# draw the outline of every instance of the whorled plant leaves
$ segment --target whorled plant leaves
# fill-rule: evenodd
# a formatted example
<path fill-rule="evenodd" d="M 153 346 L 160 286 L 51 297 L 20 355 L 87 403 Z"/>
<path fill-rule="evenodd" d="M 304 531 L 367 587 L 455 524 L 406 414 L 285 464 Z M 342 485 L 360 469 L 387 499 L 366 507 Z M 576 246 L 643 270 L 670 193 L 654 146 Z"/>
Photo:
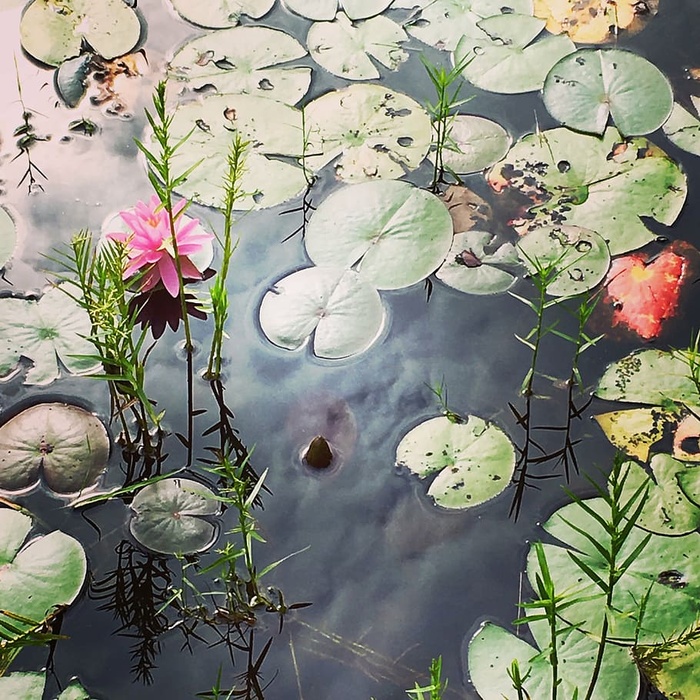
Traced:
<path fill-rule="evenodd" d="M 219 29 L 238 25 L 243 15 L 252 19 L 259 19 L 266 15 L 274 6 L 276 0 L 171 0 L 173 7 L 183 18 L 192 23 L 206 28 Z"/>
<path fill-rule="evenodd" d="M 401 43 L 407 41 L 408 37 L 403 29 L 392 20 L 384 16 L 380 16 L 361 21 L 353 22 L 341 11 L 332 22 L 318 22 L 313 24 L 309 30 L 306 41 L 310 54 L 317 63 L 334 75 L 351 80 L 369 80 L 379 78 L 380 74 L 372 59 L 390 70 L 397 70 L 408 57 L 408 53 L 401 48 Z"/>
<path fill-rule="evenodd" d="M 13 254 L 17 243 L 17 232 L 14 220 L 5 207 L 0 207 L 0 270 L 4 267 Z"/>
<path fill-rule="evenodd" d="M 259 26 L 244 26 L 231 28 L 203 35 L 189 41 L 178 50 L 168 64 L 168 76 L 184 88 L 197 93 L 215 92 L 219 94 L 245 94 L 274 99 L 289 104 L 296 104 L 307 93 L 311 80 L 311 71 L 310 67 L 282 65 L 305 56 L 307 52 L 295 38 L 283 31 Z"/>
<path fill-rule="evenodd" d="M 70 605 L 80 592 L 87 572 L 86 554 L 79 542 L 65 533 L 56 531 L 26 540 L 32 527 L 32 518 L 11 508 L 0 509 L 0 600 L 2 609 L 38 623 L 42 621 L 55 607 Z M 4 616 L 5 620 L 21 631 L 28 629 L 32 626 L 17 619 Z"/>
<path fill-rule="evenodd" d="M 62 0 L 59 4 L 52 0 L 34 0 L 25 9 L 19 26 L 22 46 L 27 53 L 42 62 L 56 67 L 65 60 L 80 55 L 85 42 L 97 54 L 108 60 L 129 53 L 138 42 L 141 34 L 141 27 L 138 15 L 122 0 Z"/>
<path fill-rule="evenodd" d="M 660 149 L 644 137 L 623 139 L 615 128 L 608 127 L 602 137 L 577 133 L 565 128 L 557 128 L 525 136 L 512 147 L 506 158 L 492 168 L 488 175 L 491 186 L 498 191 L 511 187 L 527 196 L 533 203 L 526 218 L 514 223 L 520 234 L 544 225 L 574 225 L 594 231 L 605 239 L 613 256 L 642 247 L 657 237 L 644 223 L 641 217 L 649 217 L 668 226 L 675 221 L 685 202 L 687 191 L 686 177 L 681 168 Z"/>
<path fill-rule="evenodd" d="M 44 695 L 46 672 L 15 672 L 0 678 L 0 697 L 16 700 L 41 700 Z M 78 680 L 72 680 L 54 700 L 91 700 L 91 697 Z"/>
<path fill-rule="evenodd" d="M 152 551 L 164 554 L 191 554 L 203 551 L 213 544 L 218 529 L 212 519 L 220 513 L 220 504 L 213 492 L 201 483 L 190 479 L 174 478 L 167 478 L 145 486 L 138 493 L 130 505 L 133 515 L 130 522 L 131 533 L 138 542 Z"/>
<path fill-rule="evenodd" d="M 565 225 L 561 226 L 544 226 L 533 230 L 521 238 L 517 245 L 518 250 L 524 264 L 533 275 L 539 270 L 551 270 L 552 276 L 547 286 L 547 293 L 553 296 L 573 296 L 592 289 L 602 281 L 606 274 L 610 265 L 610 255 L 607 244 L 600 235 L 593 231 L 576 226 Z"/>
<path fill-rule="evenodd" d="M 508 436 L 498 427 L 475 416 L 467 416 L 464 422 L 454 422 L 444 415 L 424 421 L 409 431 L 398 444 L 395 463 L 424 478 L 438 472 L 428 490 L 428 495 L 434 499 L 436 504 L 448 509 L 462 509 L 478 505 L 493 498 L 502 492 L 509 484 L 515 467 L 515 450 Z"/>
<path fill-rule="evenodd" d="M 381 180 L 342 187 L 328 197 L 319 206 L 311 218 L 305 234 L 305 244 L 308 255 L 316 265 L 355 268 L 362 279 L 379 289 L 397 289 L 417 283 L 435 271 L 445 258 L 452 242 L 452 221 L 444 205 L 435 195 L 404 182 Z"/>
<path fill-rule="evenodd" d="M 105 470 L 110 452 L 109 437 L 103 424 L 95 415 L 77 406 L 61 403 L 39 403 L 22 411 L 0 426 L 0 489 L 10 492 L 24 491 L 33 487 L 43 478 L 48 488 L 61 495 L 74 494 L 94 485 Z"/>
<path fill-rule="evenodd" d="M 0 380 L 12 377 L 19 369 L 20 358 L 25 358 L 33 363 L 25 378 L 25 384 L 42 385 L 49 384 L 60 376 L 59 361 L 71 374 L 88 374 L 99 370 L 102 366 L 94 360 L 94 347 L 86 338 L 91 334 L 91 324 L 87 313 L 59 287 L 51 287 L 39 300 L 15 298 L 0 298 Z"/>
<path fill-rule="evenodd" d="M 450 249 L 444 262 L 435 273 L 437 278 L 446 285 L 465 293 L 482 295 L 502 293 L 511 287 L 517 278 L 512 270 L 519 266 L 519 259 L 515 247 L 510 243 L 494 243 L 495 235 L 489 232 L 474 229 L 469 231 L 455 234 Z"/>
<path fill-rule="evenodd" d="M 425 110 L 411 98 L 380 85 L 368 84 L 355 84 L 343 89 L 331 91 L 310 102 L 305 108 L 306 148 L 304 162 L 312 171 L 317 171 L 336 158 L 335 175 L 343 181 L 358 181 L 376 178 L 390 179 L 400 177 L 419 166 L 427 154 L 432 140 L 432 130 L 430 118 Z"/>
<path fill-rule="evenodd" d="M 614 49 L 584 49 L 566 56 L 553 66 L 544 83 L 543 100 L 550 114 L 562 124 L 575 130 L 598 134 L 603 134 L 611 116 L 618 131 L 624 136 L 642 135 L 654 131 L 663 125 L 669 117 L 673 108 L 673 92 L 669 81 L 658 68 L 641 56 L 626 50 Z"/>
<path fill-rule="evenodd" d="M 313 267 L 297 271 L 275 283 L 262 299 L 259 315 L 261 328 L 268 339 L 275 345 L 290 350 L 300 349 L 313 336 L 312 346 L 315 355 L 327 359 L 339 359 L 363 352 L 377 339 L 383 327 L 385 318 L 383 306 L 377 290 L 354 271 L 337 267 Z"/>
<path fill-rule="evenodd" d="M 464 65 L 462 75 L 475 86 L 491 92 L 511 94 L 530 92 L 541 89 L 550 68 L 565 56 L 576 50 L 573 43 L 566 35 L 540 37 L 545 24 L 543 20 L 527 15 L 505 14 L 483 19 L 477 25 L 478 31 L 462 37 L 454 50 L 454 62 L 456 66 Z"/>
<path fill-rule="evenodd" d="M 352 21 L 370 18 L 380 14 L 392 4 L 392 0 L 282 0 L 283 5 L 296 14 L 311 20 L 320 21 L 330 21 L 334 19 L 341 9 Z"/>
<path fill-rule="evenodd" d="M 669 118 L 663 126 L 664 135 L 675 145 L 683 150 L 696 155 L 700 155 L 700 120 L 694 115 L 677 103 L 674 103 L 673 109 Z M 700 98 L 691 98 L 696 109 L 700 102 Z"/>

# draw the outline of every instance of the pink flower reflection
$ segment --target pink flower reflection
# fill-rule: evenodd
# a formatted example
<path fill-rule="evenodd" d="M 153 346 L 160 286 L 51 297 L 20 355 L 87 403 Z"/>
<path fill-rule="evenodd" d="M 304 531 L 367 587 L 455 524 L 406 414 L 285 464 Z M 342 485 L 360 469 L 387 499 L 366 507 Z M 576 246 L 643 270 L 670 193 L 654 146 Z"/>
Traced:
<path fill-rule="evenodd" d="M 172 298 L 179 295 L 179 286 L 174 248 L 172 240 L 168 215 L 155 194 L 147 203 L 139 201 L 133 209 L 120 212 L 120 216 L 131 231 L 125 232 L 112 232 L 107 234 L 108 239 L 120 242 L 126 246 L 128 262 L 124 272 L 125 280 L 137 273 L 144 273 L 140 280 L 140 291 L 152 290 L 160 281 Z M 183 279 L 201 279 L 202 274 L 189 257 L 197 253 L 213 238 L 213 234 L 207 232 L 200 226 L 199 221 L 180 213 L 187 203 L 183 200 L 173 207 L 175 235 Z"/>

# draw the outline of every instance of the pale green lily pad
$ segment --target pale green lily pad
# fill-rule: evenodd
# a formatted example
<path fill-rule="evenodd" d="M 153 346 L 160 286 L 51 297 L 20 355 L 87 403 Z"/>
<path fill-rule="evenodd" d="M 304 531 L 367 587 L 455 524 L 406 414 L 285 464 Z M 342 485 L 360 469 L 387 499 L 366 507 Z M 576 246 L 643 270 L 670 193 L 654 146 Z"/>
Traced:
<path fill-rule="evenodd" d="M 700 509 L 686 497 L 678 484 L 685 471 L 696 473 L 700 472 L 700 467 L 687 465 L 666 454 L 656 454 L 651 458 L 650 467 L 653 476 L 653 480 L 643 468 L 634 462 L 627 462 L 623 467 L 623 475 L 626 479 L 623 491 L 623 500 L 629 500 L 636 490 L 645 484 L 648 486 L 647 497 L 639 518 L 634 524 L 651 532 L 663 535 L 683 535 L 697 530 L 700 526 Z"/>
<path fill-rule="evenodd" d="M 547 287 L 547 293 L 553 296 L 573 296 L 592 289 L 604 279 L 610 265 L 610 255 L 608 247 L 602 237 L 595 232 L 575 226 L 545 226 L 534 230 L 527 234 L 519 241 L 517 246 L 524 264 L 534 274 L 538 268 L 552 269 L 554 275 Z"/>
<path fill-rule="evenodd" d="M 0 299 L 0 379 L 8 379 L 18 371 L 20 358 L 27 358 L 33 362 L 33 367 L 26 373 L 25 384 L 42 385 L 49 384 L 60 376 L 58 361 L 72 374 L 89 374 L 99 370 L 102 366 L 87 356 L 95 353 L 94 346 L 85 338 L 91 334 L 91 325 L 87 313 L 58 287 L 52 287 L 37 301 L 28 299 L 8 298 Z"/>
<path fill-rule="evenodd" d="M 219 29 L 238 25 L 243 15 L 255 19 L 261 18 L 269 12 L 275 4 L 275 0 L 171 0 L 173 7 L 183 18 L 192 23 L 206 28 Z"/>
<path fill-rule="evenodd" d="M 406 434 L 397 447 L 396 465 L 405 467 L 422 478 L 439 472 L 427 491 L 439 506 L 450 509 L 462 509 L 478 505 L 495 497 L 509 485 L 515 466 L 515 450 L 507 435 L 498 427 L 475 416 L 468 416 L 463 423 L 452 422 L 446 415 L 424 421 Z"/>
<path fill-rule="evenodd" d="M 660 647 L 642 647 L 637 650 L 637 656 L 640 667 L 651 680 L 655 687 L 671 700 L 692 700 L 697 697 L 697 693 L 700 686 L 700 647 L 696 633 L 686 640 L 666 644 Z"/>
<path fill-rule="evenodd" d="M 611 116 L 618 131 L 625 136 L 646 134 L 656 130 L 667 120 L 673 107 L 673 92 L 668 80 L 659 69 L 641 56 L 628 51 L 617 49 L 581 49 L 567 56 L 553 66 L 544 84 L 543 99 L 550 114 L 565 126 L 581 131 L 599 134 L 603 134 Z"/>
<path fill-rule="evenodd" d="M 32 518 L 12 509 L 0 509 L 0 598 L 2 609 L 33 621 L 40 622 L 57 606 L 67 606 L 73 602 L 81 590 L 87 571 L 87 564 L 84 550 L 78 541 L 62 532 L 57 531 L 25 541 L 32 527 Z M 12 618 L 11 623 L 19 629 L 28 629 L 30 625 Z"/>
<path fill-rule="evenodd" d="M 432 130 L 430 118 L 422 106 L 406 95 L 392 91 L 381 85 L 367 84 L 356 84 L 343 89 L 332 91 L 312 101 L 305 107 L 305 123 L 307 131 L 306 165 L 316 172 L 336 158 L 335 176 L 344 181 L 398 178 L 419 166 L 427 154 L 432 140 Z"/>
<path fill-rule="evenodd" d="M 624 140 L 614 128 L 609 127 L 601 138 L 559 128 L 525 136 L 515 144 L 507 156 L 489 172 L 488 179 L 495 189 L 500 190 L 510 186 L 530 197 L 537 203 L 530 208 L 531 217 L 515 224 L 520 234 L 543 225 L 570 224 L 595 231 L 606 240 L 613 256 L 644 246 L 657 236 L 644 225 L 641 217 L 649 217 L 668 226 L 674 222 L 683 207 L 687 193 L 686 177 L 678 165 L 659 148 L 643 137 Z"/>
<path fill-rule="evenodd" d="M 22 491 L 32 488 L 42 478 L 51 490 L 61 495 L 77 493 L 95 484 L 106 468 L 110 450 L 109 437 L 103 424 L 95 415 L 77 406 L 61 403 L 40 403 L 22 411 L 0 426 L 0 489 L 10 492 Z"/>
<path fill-rule="evenodd" d="M 313 351 L 319 357 L 329 359 L 339 359 L 363 352 L 377 339 L 384 325 L 385 314 L 378 292 L 355 272 L 341 268 L 325 267 L 313 267 L 297 271 L 275 283 L 263 298 L 259 314 L 261 328 L 269 340 L 280 347 L 290 350 L 300 349 L 313 334 Z"/>
<path fill-rule="evenodd" d="M 521 675 L 529 674 L 523 686 L 531 699 L 546 700 L 551 699 L 552 669 L 546 650 L 550 642 L 547 637 L 537 639 L 543 651 L 539 650 L 510 632 L 490 622 L 485 622 L 470 641 L 468 651 L 468 666 L 471 679 L 482 700 L 501 700 L 508 698 L 514 700 L 517 696 L 507 672 L 513 660 L 517 660 Z M 583 697 L 589 683 L 598 646 L 596 640 L 574 629 L 559 633 L 558 659 L 561 684 L 558 689 L 558 697 L 570 700 L 578 687 L 579 698 Z M 636 700 L 639 690 L 640 682 L 639 675 L 629 650 L 611 645 L 606 645 L 598 681 L 591 700 Z M 530 623 L 533 631 L 540 626 Z"/>
<path fill-rule="evenodd" d="M 379 289 L 397 289 L 417 283 L 435 271 L 445 258 L 452 244 L 452 221 L 443 203 L 434 195 L 404 182 L 384 180 L 346 186 L 327 197 L 319 206 L 307 226 L 305 244 L 309 257 L 317 265 L 355 268 L 363 279 Z"/>
<path fill-rule="evenodd" d="M 303 66 L 284 66 L 280 65 L 306 56 L 306 50 L 294 37 L 282 31 L 258 26 L 232 27 L 198 37 L 188 42 L 178 50 L 168 64 L 168 75 L 186 88 L 196 92 L 212 90 L 220 94 L 245 94 L 274 99 L 289 104 L 296 104 L 307 92 L 311 81 L 311 69 Z"/>
<path fill-rule="evenodd" d="M 471 294 L 495 294 L 504 292 L 512 286 L 516 278 L 514 274 L 501 266 L 512 268 L 520 263 L 514 245 L 505 242 L 496 248 L 493 243 L 494 233 L 476 230 L 455 234 L 446 259 L 436 272 L 436 276 L 441 282 L 460 291 Z"/>
<path fill-rule="evenodd" d="M 5 207 L 0 206 L 0 269 L 2 269 L 11 257 L 15 249 L 17 242 L 17 233 L 14 220 Z"/>
<path fill-rule="evenodd" d="M 695 155 L 700 155 L 700 120 L 695 116 L 685 109 L 679 104 L 675 102 L 673 109 L 669 118 L 663 126 L 663 130 L 666 136 L 673 144 L 682 149 Z"/>
<path fill-rule="evenodd" d="M 454 65 L 466 64 L 462 72 L 463 76 L 474 85 L 486 91 L 510 94 L 530 92 L 541 89 L 550 68 L 565 56 L 575 50 L 575 46 L 566 35 L 546 36 L 537 40 L 545 25 L 545 21 L 528 15 L 506 14 L 483 19 L 478 24 L 479 31 L 462 37 L 454 50 Z"/>
<path fill-rule="evenodd" d="M 56 700 L 91 700 L 91 696 L 77 679 L 71 681 L 67 687 L 60 693 Z"/>
<path fill-rule="evenodd" d="M 481 19 L 505 13 L 532 14 L 532 0 L 395 0 L 391 8 L 401 8 L 415 10 L 405 24 L 406 28 L 411 35 L 423 42 L 443 50 L 453 51 L 462 37 L 480 33 L 477 24 Z"/>
<path fill-rule="evenodd" d="M 615 411 L 593 416 L 607 437 L 611 444 L 629 456 L 635 457 L 643 462 L 647 461 L 651 447 L 664 437 L 666 428 L 676 424 L 677 419 L 672 413 L 656 408 L 636 408 L 634 409 Z"/>
<path fill-rule="evenodd" d="M 132 502 L 130 506 L 134 514 L 130 523 L 131 533 L 138 542 L 152 551 L 165 554 L 190 554 L 203 551 L 212 545 L 215 539 L 217 530 L 211 518 L 220 513 L 220 505 L 214 493 L 204 485 L 194 480 L 178 478 L 168 478 L 148 485 L 141 489 Z"/>
<path fill-rule="evenodd" d="M 644 617 L 639 632 L 640 644 L 654 644 L 670 638 L 696 623 L 700 611 L 700 534 L 692 533 L 677 537 L 650 534 L 634 527 L 617 557 L 623 562 L 646 537 L 650 538 L 646 546 L 631 564 L 616 586 L 612 609 L 608 609 L 609 636 L 629 646 L 635 639 L 637 621 L 636 617 L 641 599 L 648 595 Z M 574 550 L 578 558 L 600 576 L 606 577 L 606 565 L 600 552 L 575 527 L 591 536 L 606 549 L 610 540 L 597 521 L 575 503 L 562 507 L 544 525 L 547 532 L 564 543 L 565 547 L 547 544 L 543 546 L 556 589 L 577 600 L 562 613 L 565 620 L 581 626 L 583 630 L 594 635 L 599 634 L 606 610 L 604 593 L 571 559 L 569 552 Z M 610 519 L 610 508 L 601 498 L 584 501 L 606 520 Z M 538 565 L 532 548 L 528 560 L 528 575 L 532 585 Z"/>
<path fill-rule="evenodd" d="M 21 44 L 25 51 L 38 60 L 49 65 L 57 66 L 65 60 L 80 55 L 85 41 L 99 55 L 108 60 L 129 53 L 138 43 L 141 33 L 141 27 L 138 15 L 122 0 L 63 0 L 59 3 L 51 0 L 34 0 L 25 8 L 20 25 Z"/>
<path fill-rule="evenodd" d="M 694 505 L 700 507 L 700 467 L 686 469 L 678 473 L 678 482 L 682 492 Z"/>
<path fill-rule="evenodd" d="M 371 58 L 394 72 L 408 57 L 407 52 L 402 49 L 400 44 L 408 40 L 406 33 L 398 24 L 386 17 L 380 16 L 357 22 L 351 22 L 344 13 L 339 13 L 332 22 L 318 22 L 312 25 L 307 36 L 307 44 L 310 54 L 318 64 L 333 74 L 351 80 L 369 80 L 379 78 L 380 74 Z"/>
<path fill-rule="evenodd" d="M 331 21 L 336 17 L 336 13 L 342 9 L 347 16 L 352 20 L 364 19 L 378 15 L 391 5 L 392 0 L 282 0 L 283 4 L 291 11 L 305 18 L 317 21 Z"/>
<path fill-rule="evenodd" d="M 41 700 L 43 696 L 45 684 L 45 674 L 37 672 L 15 672 L 6 676 L 0 677 L 0 697 L 16 700 Z"/>
<path fill-rule="evenodd" d="M 245 154 L 245 168 L 240 185 L 241 191 L 247 193 L 236 202 L 237 208 L 244 209 L 271 207 L 286 201 L 303 191 L 308 186 L 302 168 L 279 158 L 299 157 L 303 149 L 301 112 L 293 107 L 278 101 L 250 95 L 211 95 L 198 102 L 182 104 L 174 113 L 171 128 L 174 143 L 192 133 L 173 158 L 174 172 L 183 172 L 197 163 L 201 163 L 178 189 L 179 194 L 207 206 L 222 207 L 224 195 L 222 173 L 226 172 L 227 156 L 235 129 L 251 144 Z"/>

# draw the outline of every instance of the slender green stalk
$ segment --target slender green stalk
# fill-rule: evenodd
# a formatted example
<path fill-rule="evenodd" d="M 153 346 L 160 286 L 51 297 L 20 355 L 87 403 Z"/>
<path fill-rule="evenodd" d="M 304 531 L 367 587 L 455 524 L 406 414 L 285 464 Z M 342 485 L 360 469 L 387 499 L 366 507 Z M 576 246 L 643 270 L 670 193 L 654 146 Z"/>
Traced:
<path fill-rule="evenodd" d="M 517 696 L 518 700 L 532 700 L 531 697 L 524 686 L 525 681 L 528 679 L 531 673 L 531 669 L 528 669 L 527 673 L 523 676 L 520 670 L 518 659 L 513 659 L 510 666 L 507 670 L 508 675 L 513 685 L 513 689 L 517 692 Z"/>
<path fill-rule="evenodd" d="M 420 687 L 416 682 L 414 688 L 405 692 L 414 700 L 442 700 L 443 694 L 446 689 L 448 684 L 447 680 L 442 681 L 442 656 L 432 659 L 430 667 L 430 685 Z M 429 693 L 428 697 L 424 693 Z"/>

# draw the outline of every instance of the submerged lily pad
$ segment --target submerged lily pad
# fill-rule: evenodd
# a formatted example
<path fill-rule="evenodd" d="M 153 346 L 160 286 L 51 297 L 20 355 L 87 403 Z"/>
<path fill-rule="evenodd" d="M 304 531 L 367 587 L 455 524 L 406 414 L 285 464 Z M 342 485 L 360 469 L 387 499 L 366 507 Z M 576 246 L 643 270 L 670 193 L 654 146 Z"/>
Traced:
<path fill-rule="evenodd" d="M 575 225 L 595 231 L 607 241 L 612 255 L 617 255 L 643 246 L 657 237 L 643 222 L 641 217 L 649 217 L 670 227 L 683 207 L 687 192 L 686 178 L 681 168 L 660 149 L 643 137 L 624 139 L 610 126 L 601 138 L 559 128 L 525 136 L 515 144 L 507 156 L 488 173 L 489 182 L 498 192 L 511 186 L 533 200 L 529 218 L 515 223 L 520 233 L 545 225 Z"/>
<path fill-rule="evenodd" d="M 102 366 L 91 357 L 95 352 L 94 346 L 85 338 L 91 334 L 91 324 L 87 313 L 58 287 L 52 287 L 37 301 L 29 299 L 7 298 L 0 299 L 0 379 L 8 379 L 18 371 L 20 359 L 25 358 L 33 362 L 33 367 L 26 373 L 25 384 L 47 385 L 60 376 L 58 361 L 72 374 L 88 374 L 99 370 Z"/>
<path fill-rule="evenodd" d="M 259 19 L 268 13 L 276 2 L 274 0 L 171 0 L 173 7 L 183 18 L 192 23 L 200 26 L 215 29 L 236 26 L 244 15 L 253 19 Z"/>
<path fill-rule="evenodd" d="M 246 94 L 270 98 L 289 104 L 295 104 L 307 93 L 311 79 L 311 69 L 303 66 L 284 66 L 280 65 L 305 56 L 307 52 L 295 38 L 283 31 L 257 26 L 233 27 L 198 37 L 188 42 L 177 51 L 167 66 L 169 75 L 195 92 L 215 91 L 220 94 Z"/>
<path fill-rule="evenodd" d="M 478 505 L 500 494 L 509 485 L 515 466 L 515 450 L 507 435 L 498 427 L 475 416 L 468 416 L 463 423 L 452 422 L 446 415 L 424 421 L 408 432 L 397 446 L 396 463 L 423 478 L 439 471 L 427 492 L 439 506 L 450 509 L 462 509 Z"/>
<path fill-rule="evenodd" d="M 676 146 L 686 151 L 695 155 L 700 155 L 700 120 L 676 102 L 669 118 L 663 126 L 663 130 L 667 138 Z"/>
<path fill-rule="evenodd" d="M 391 70 L 396 70 L 408 57 L 407 52 L 402 49 L 400 44 L 408 40 L 406 33 L 398 24 L 386 17 L 381 16 L 358 22 L 351 22 L 344 13 L 339 13 L 332 22 L 318 22 L 312 25 L 307 36 L 307 44 L 310 54 L 318 64 L 335 75 L 351 80 L 368 80 L 381 77 L 371 58 Z"/>
<path fill-rule="evenodd" d="M 11 257 L 15 249 L 17 242 L 17 233 L 15 224 L 13 219 L 5 207 L 0 207 L 0 269 L 2 269 Z"/>
<path fill-rule="evenodd" d="M 398 178 L 419 166 L 427 154 L 432 140 L 432 129 L 429 115 L 419 104 L 406 95 L 392 91 L 381 85 L 359 84 L 327 93 L 309 103 L 305 109 L 305 124 L 307 131 L 306 164 L 315 172 L 339 156 L 335 168 L 336 177 L 345 181 Z"/>
<path fill-rule="evenodd" d="M 397 289 L 417 283 L 432 273 L 444 260 L 452 242 L 452 221 L 444 205 L 435 195 L 404 182 L 388 181 L 375 181 L 345 187 L 332 194 L 321 203 L 308 224 L 305 237 L 305 246 L 309 256 L 316 265 L 356 268 L 362 279 L 379 289 Z"/>
<path fill-rule="evenodd" d="M 32 518 L 12 509 L 0 509 L 0 598 L 2 609 L 33 621 L 40 622 L 57 606 L 66 606 L 74 601 L 81 589 L 87 572 L 87 564 L 84 550 L 78 541 L 62 532 L 57 531 L 25 541 L 32 527 Z M 10 623 L 21 630 L 28 629 L 30 625 L 11 618 Z"/>
<path fill-rule="evenodd" d="M 291 11 L 308 19 L 319 21 L 328 21 L 333 20 L 340 9 L 352 20 L 364 19 L 378 15 L 392 4 L 392 0 L 282 0 L 283 4 Z"/>
<path fill-rule="evenodd" d="M 261 328 L 270 341 L 280 347 L 290 350 L 300 349 L 313 334 L 313 351 L 319 357 L 330 359 L 339 359 L 363 352 L 376 340 L 383 327 L 385 314 L 378 292 L 355 272 L 341 268 L 327 267 L 314 267 L 297 271 L 277 282 L 263 298 L 259 314 Z"/>
<path fill-rule="evenodd" d="M 481 89 L 499 93 L 513 94 L 529 92 L 541 89 L 549 71 L 560 59 L 576 50 L 572 41 L 564 35 L 548 36 L 536 40 L 544 28 L 545 22 L 529 15 L 505 14 L 483 19 L 477 24 L 480 31 L 462 37 L 454 50 L 454 65 L 466 64 L 461 74 L 470 82 Z"/>
<path fill-rule="evenodd" d="M 22 47 L 33 57 L 46 64 L 57 66 L 65 60 L 80 55 L 84 41 L 99 55 L 108 60 L 129 53 L 138 42 L 141 34 L 141 27 L 138 15 L 122 0 L 61 0 L 60 4 L 52 0 L 33 0 L 24 11 L 20 25 Z"/>
<path fill-rule="evenodd" d="M 611 116 L 618 131 L 625 136 L 645 134 L 654 131 L 666 122 L 673 108 L 673 92 L 668 80 L 659 69 L 642 57 L 632 52 L 618 49 L 595 50 L 587 49 L 570 54 L 553 66 L 544 84 L 543 100 L 550 114 L 565 126 L 581 131 L 599 134 L 603 134 Z"/>
<path fill-rule="evenodd" d="M 132 502 L 130 507 L 134 513 L 130 525 L 131 533 L 137 541 L 152 551 L 165 554 L 191 554 L 205 550 L 212 545 L 216 535 L 216 526 L 210 519 L 220 513 L 220 505 L 214 493 L 204 485 L 196 481 L 179 478 L 168 478 L 148 485 L 141 489 Z"/>

